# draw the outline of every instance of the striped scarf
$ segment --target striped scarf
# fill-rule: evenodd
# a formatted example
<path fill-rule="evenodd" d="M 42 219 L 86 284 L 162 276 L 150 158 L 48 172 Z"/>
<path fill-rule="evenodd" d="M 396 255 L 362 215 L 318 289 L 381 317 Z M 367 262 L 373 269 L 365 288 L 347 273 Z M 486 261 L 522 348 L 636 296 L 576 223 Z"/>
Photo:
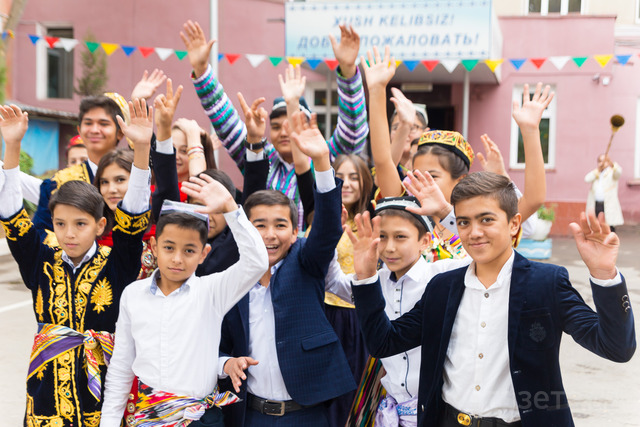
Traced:
<path fill-rule="evenodd" d="M 28 378 L 34 375 L 42 366 L 66 352 L 84 344 L 84 353 L 86 361 L 86 367 L 88 382 L 88 388 L 91 394 L 99 401 L 101 400 L 101 378 L 98 359 L 99 345 L 104 356 L 105 365 L 108 365 L 113 351 L 114 341 L 113 334 L 107 332 L 88 330 L 83 333 L 78 332 L 66 326 L 46 323 L 38 323 L 38 332 L 35 336 L 29 365 Z"/>
<path fill-rule="evenodd" d="M 220 407 L 234 403 L 240 400 L 237 396 L 230 392 L 218 393 L 218 387 L 210 394 L 201 399 L 178 395 L 167 392 L 157 391 L 139 380 L 138 391 L 138 401 L 136 407 L 134 427 L 184 427 L 201 418 L 206 410 L 214 406 Z"/>

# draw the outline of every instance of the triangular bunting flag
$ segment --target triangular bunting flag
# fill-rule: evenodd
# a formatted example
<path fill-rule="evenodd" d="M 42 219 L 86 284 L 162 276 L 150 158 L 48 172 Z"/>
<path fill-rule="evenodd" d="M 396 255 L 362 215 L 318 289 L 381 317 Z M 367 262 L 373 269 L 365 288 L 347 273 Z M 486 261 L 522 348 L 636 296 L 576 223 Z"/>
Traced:
<path fill-rule="evenodd" d="M 59 42 L 65 50 L 65 51 L 69 52 L 73 50 L 77 45 L 79 41 L 75 39 L 65 38 L 60 38 Z"/>
<path fill-rule="evenodd" d="M 330 70 L 334 71 L 338 66 L 339 64 L 337 60 L 333 59 L 325 59 L 325 61 L 324 61 Z"/>
<path fill-rule="evenodd" d="M 85 41 L 85 44 L 90 52 L 93 53 L 97 50 L 100 45 L 99 43 L 95 42 Z"/>
<path fill-rule="evenodd" d="M 571 58 L 570 56 L 553 56 L 549 58 L 550 62 L 559 70 L 562 70 L 567 63 Z"/>
<path fill-rule="evenodd" d="M 3 34 L 5 33 L 9 35 L 11 39 L 14 39 L 15 38 L 15 34 L 12 30 L 8 30 L 3 33 Z"/>
<path fill-rule="evenodd" d="M 107 56 L 109 56 L 115 52 L 118 48 L 119 46 L 118 44 L 110 43 L 101 43 L 101 45 Z"/>
<path fill-rule="evenodd" d="M 432 72 L 439 63 L 439 60 L 423 60 L 422 63 L 426 68 L 429 72 Z"/>
<path fill-rule="evenodd" d="M 28 35 L 29 38 L 33 45 L 37 45 L 36 44 L 40 39 L 40 37 L 35 35 Z"/>
<path fill-rule="evenodd" d="M 164 61 L 174 53 L 174 50 L 169 48 L 160 48 L 158 47 L 154 49 L 156 53 L 161 60 Z"/>
<path fill-rule="evenodd" d="M 631 56 L 632 55 L 615 55 L 616 59 L 619 64 L 624 66 L 625 65 L 627 64 Z"/>
<path fill-rule="evenodd" d="M 2 40 L 4 40 L 9 36 L 9 32 L 8 31 L 4 31 L 3 33 L 2 31 Z"/>
<path fill-rule="evenodd" d="M 468 60 L 462 60 L 461 62 L 465 69 L 470 72 L 473 70 L 479 61 L 480 60 L 470 60 L 466 59 Z"/>
<path fill-rule="evenodd" d="M 137 48 L 134 46 L 130 46 L 120 45 L 121 48 L 127 57 L 131 55 Z"/>
<path fill-rule="evenodd" d="M 452 73 L 460 63 L 460 60 L 452 59 L 441 60 L 441 64 L 446 68 L 449 73 Z"/>
<path fill-rule="evenodd" d="M 188 53 L 187 51 L 179 50 L 174 50 L 176 57 L 180 60 L 182 60 Z"/>
<path fill-rule="evenodd" d="M 395 60 L 396 70 L 403 62 L 402 60 Z"/>
<path fill-rule="evenodd" d="M 408 61 L 406 60 L 405 59 L 404 64 L 407 68 L 409 71 L 413 72 L 417 66 L 420 62 L 416 60 L 412 60 Z"/>
<path fill-rule="evenodd" d="M 604 68 L 609 62 L 612 59 L 613 55 L 594 55 L 594 59 L 599 63 L 602 68 Z"/>
<path fill-rule="evenodd" d="M 283 60 L 285 58 L 281 57 L 269 56 L 268 58 L 271 64 L 275 67 L 279 65 Z"/>
<path fill-rule="evenodd" d="M 573 62 L 577 65 L 578 68 L 582 67 L 582 66 L 585 62 L 587 59 L 587 57 L 572 57 Z"/>
<path fill-rule="evenodd" d="M 540 69 L 543 64 L 545 63 L 546 59 L 547 58 L 530 58 L 530 60 L 534 65 L 537 69 Z"/>
<path fill-rule="evenodd" d="M 526 61 L 526 59 L 509 59 L 509 61 L 515 69 L 517 71 L 521 68 Z"/>
<path fill-rule="evenodd" d="M 224 58 L 224 54 L 220 53 L 218 55 L 218 62 L 219 62 Z"/>
<path fill-rule="evenodd" d="M 59 39 L 58 37 L 44 37 L 45 41 L 46 41 L 50 48 L 54 48 Z"/>
<path fill-rule="evenodd" d="M 322 60 L 318 59 L 307 59 L 306 62 L 312 70 L 315 70 L 320 63 L 322 63 Z"/>
<path fill-rule="evenodd" d="M 305 61 L 305 58 L 303 57 L 286 57 L 288 63 L 295 67 L 301 64 Z"/>
<path fill-rule="evenodd" d="M 225 56 L 228 62 L 232 65 L 239 59 L 240 55 L 238 54 L 225 54 Z"/>
<path fill-rule="evenodd" d="M 267 57 L 266 55 L 254 54 L 246 54 L 245 56 L 250 63 L 253 68 L 255 68 L 259 66 Z"/>
<path fill-rule="evenodd" d="M 138 49 L 143 57 L 146 58 L 152 54 L 154 51 L 155 53 L 155 48 L 151 47 L 145 47 L 139 46 Z"/>
<path fill-rule="evenodd" d="M 491 72 L 495 73 L 495 71 L 499 65 L 500 66 L 504 61 L 504 59 L 488 59 L 484 61 L 485 63 L 491 71 Z"/>

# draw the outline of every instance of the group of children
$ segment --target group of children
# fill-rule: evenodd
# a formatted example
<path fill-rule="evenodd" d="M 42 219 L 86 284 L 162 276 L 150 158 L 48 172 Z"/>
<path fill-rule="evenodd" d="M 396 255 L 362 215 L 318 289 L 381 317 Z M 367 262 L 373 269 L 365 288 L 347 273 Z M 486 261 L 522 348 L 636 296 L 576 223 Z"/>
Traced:
<path fill-rule="evenodd" d="M 543 202 L 546 190 L 538 124 L 553 95 L 539 83 L 532 96 L 525 86 L 522 103 L 514 103 L 513 116 L 522 131 L 526 161 L 524 194 L 519 192 L 506 174 L 499 150 L 486 134 L 482 138 L 486 154 L 477 155 L 487 172 L 469 173 L 475 152 L 459 132 L 429 130 L 426 109 L 412 105 L 397 88 L 392 99 L 398 110 L 388 125 L 386 107 L 387 86 L 396 69 L 388 47 L 382 56 L 375 48 L 361 64 L 369 93 L 369 119 L 357 59 L 360 37 L 351 27 L 341 26 L 341 41 L 331 38 L 336 58 L 340 116 L 330 141 L 324 139 L 302 96 L 306 83 L 298 68 L 290 67 L 281 82 L 282 95 L 267 114 L 261 97 L 249 105 L 239 93 L 243 121 L 207 64 L 212 45 L 198 24 L 188 21 L 180 35 L 188 51 L 195 89 L 220 141 L 245 175 L 242 193 L 213 162 L 211 139 L 192 120 L 173 120 L 182 91 L 167 80 L 165 93 L 157 96 L 150 107 L 146 100 L 156 89 L 126 102 L 112 96 L 82 100 L 78 130 L 88 157 L 41 183 L 38 209 L 32 221 L 22 206 L 25 189 L 34 185 L 18 171 L 20 143 L 28 127 L 28 116 L 16 106 L 0 106 L 0 127 L 6 148 L 0 181 L 0 219 L 26 286 L 31 290 L 38 325 L 27 380 L 26 426 L 250 426 L 334 426 L 573 425 L 559 372 L 558 349 L 563 330 L 596 354 L 617 361 L 628 361 L 635 349 L 635 333 L 626 285 L 615 266 L 619 241 L 600 217 L 583 217 L 572 228 L 581 255 L 589 269 L 597 313 L 589 308 L 568 281 L 566 269 L 527 261 L 512 249 L 526 228 L 523 224 Z M 360 154 L 369 135 L 375 176 Z M 125 136 L 134 150 L 112 151 L 120 138 Z M 548 397 L 544 405 L 526 405 L 541 393 Z M 270 139 L 264 137 L 269 120 Z"/>

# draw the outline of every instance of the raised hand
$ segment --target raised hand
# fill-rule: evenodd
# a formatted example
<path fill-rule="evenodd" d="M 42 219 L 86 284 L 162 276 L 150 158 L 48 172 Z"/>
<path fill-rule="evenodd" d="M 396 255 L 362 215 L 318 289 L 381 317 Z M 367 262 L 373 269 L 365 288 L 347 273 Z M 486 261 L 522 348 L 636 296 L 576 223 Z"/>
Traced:
<path fill-rule="evenodd" d="M 11 145 L 20 144 L 28 128 L 28 113 L 23 111 L 16 105 L 13 104 L 9 106 L 0 106 L 0 113 L 2 117 L 0 119 L 0 130 L 7 145 Z"/>
<path fill-rule="evenodd" d="M 390 50 L 389 45 L 385 46 L 384 57 L 381 57 L 378 49 L 375 45 L 373 48 L 373 55 L 371 51 L 367 51 L 368 64 L 362 56 L 361 61 L 367 84 L 370 90 L 375 87 L 385 88 L 386 86 L 395 74 L 396 68 L 396 63 L 394 58 L 390 56 Z"/>
<path fill-rule="evenodd" d="M 131 120 L 128 126 L 120 115 L 117 116 L 117 120 L 120 127 L 127 138 L 132 141 L 135 147 L 139 145 L 145 146 L 149 146 L 153 132 L 153 107 L 147 107 L 145 99 L 135 99 L 128 102 Z"/>
<path fill-rule="evenodd" d="M 188 20 L 183 26 L 184 32 L 180 31 L 180 36 L 188 52 L 188 57 L 196 77 L 200 77 L 206 71 L 211 50 L 215 40 L 207 41 L 206 37 L 204 32 L 198 23 Z"/>
<path fill-rule="evenodd" d="M 546 109 L 553 99 L 555 93 L 550 91 L 550 86 L 546 85 L 542 91 L 542 83 L 538 83 L 533 95 L 530 100 L 529 85 L 525 83 L 523 90 L 523 95 L 522 106 L 516 101 L 513 102 L 513 110 L 512 115 L 521 130 L 535 129 L 537 130 L 544 110 Z"/>
<path fill-rule="evenodd" d="M 355 63 L 357 58 L 360 47 L 360 38 L 351 25 L 340 24 L 339 27 L 341 31 L 340 42 L 337 41 L 334 35 L 330 34 L 329 36 L 332 46 L 335 58 L 338 60 L 341 74 L 344 78 L 348 79 L 354 76 L 356 72 L 356 67 Z"/>
<path fill-rule="evenodd" d="M 240 387 L 243 380 L 246 380 L 246 374 L 243 372 L 250 366 L 256 365 L 260 362 L 250 357 L 244 356 L 246 357 L 231 358 L 226 361 L 223 369 L 225 373 L 229 376 L 232 382 L 235 391 L 238 393 L 240 392 Z"/>
<path fill-rule="evenodd" d="M 252 143 L 259 143 L 265 133 L 268 115 L 267 111 L 259 105 L 265 102 L 265 98 L 261 97 L 254 100 L 250 108 L 240 91 L 237 94 L 245 119 L 245 124 L 247 128 L 247 142 Z"/>
<path fill-rule="evenodd" d="M 155 93 L 158 88 L 167 78 L 162 70 L 154 69 L 150 75 L 147 70 L 145 70 L 141 79 L 136 85 L 132 91 L 130 99 L 143 98 L 148 99 Z"/>
<path fill-rule="evenodd" d="M 193 175 L 189 180 L 182 183 L 181 191 L 193 198 L 201 200 L 205 205 L 201 208 L 197 209 L 197 212 L 208 214 L 215 213 L 225 213 L 235 211 L 238 206 L 230 193 L 222 184 L 206 174 L 202 174 L 198 177 Z"/>
<path fill-rule="evenodd" d="M 204 132 L 198 123 L 194 120 L 183 118 L 178 118 L 173 125 L 174 126 L 181 130 L 187 137 L 187 144 L 191 146 L 202 146 L 200 138 L 201 133 Z M 156 114 L 158 113 L 156 110 Z"/>
<path fill-rule="evenodd" d="M 292 114 L 291 120 L 284 122 L 285 128 L 291 139 L 301 152 L 313 160 L 316 171 L 325 171 L 330 169 L 329 149 L 325 140 L 317 125 L 317 115 L 313 113 L 309 122 L 303 112 L 298 111 Z"/>
<path fill-rule="evenodd" d="M 166 94 L 161 94 L 156 97 L 154 101 L 154 106 L 156 111 L 155 120 L 158 131 L 157 138 L 161 141 L 168 139 L 171 135 L 171 128 L 176 109 L 182 94 L 183 88 L 181 84 L 174 93 L 171 79 L 167 79 L 166 86 Z"/>
<path fill-rule="evenodd" d="M 486 154 L 479 152 L 477 153 L 477 157 L 484 171 L 492 172 L 510 178 L 505 168 L 502 155 L 497 145 L 491 140 L 487 134 L 484 134 L 480 137 L 484 147 Z"/>
<path fill-rule="evenodd" d="M 408 124 L 410 129 L 413 124 L 416 116 L 416 110 L 414 106 L 412 101 L 405 96 L 400 89 L 393 87 L 390 89 L 393 96 L 389 99 L 395 107 L 400 123 Z"/>
<path fill-rule="evenodd" d="M 403 183 L 407 190 L 415 197 L 419 200 L 421 207 L 417 208 L 409 206 L 406 209 L 411 212 L 420 215 L 436 217 L 440 219 L 444 218 L 452 211 L 452 206 L 448 203 L 443 193 L 432 177 L 428 172 L 421 172 L 417 170 L 414 172 L 408 171 L 407 176 Z"/>
<path fill-rule="evenodd" d="M 582 212 L 578 223 L 573 222 L 569 226 L 576 242 L 576 246 L 592 277 L 603 280 L 612 279 L 616 277 L 616 264 L 620 243 L 618 236 L 610 230 L 604 219 L 604 213 L 600 213 L 599 217 L 596 219 L 594 212 L 589 212 L 588 217 Z"/>
<path fill-rule="evenodd" d="M 293 102 L 297 103 L 304 93 L 306 82 L 306 77 L 301 75 L 301 69 L 299 65 L 294 66 L 290 64 L 287 68 L 284 79 L 280 73 L 278 76 L 282 93 L 286 103 Z"/>
<path fill-rule="evenodd" d="M 378 253 L 377 249 L 380 241 L 380 233 L 379 228 L 380 218 L 378 217 L 371 219 L 368 210 L 362 214 L 357 214 L 354 219 L 357 229 L 357 235 L 348 225 L 344 225 L 343 229 L 349 237 L 353 245 L 353 249 L 354 269 L 358 280 L 366 279 L 375 275 L 377 270 Z"/>

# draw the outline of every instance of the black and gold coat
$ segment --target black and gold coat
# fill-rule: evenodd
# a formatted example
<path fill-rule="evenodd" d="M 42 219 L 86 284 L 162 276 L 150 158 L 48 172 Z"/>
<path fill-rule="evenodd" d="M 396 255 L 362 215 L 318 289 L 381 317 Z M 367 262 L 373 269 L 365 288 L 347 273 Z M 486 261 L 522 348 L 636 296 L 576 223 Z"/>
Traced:
<path fill-rule="evenodd" d="M 33 297 L 33 307 L 37 322 L 63 325 L 82 333 L 88 330 L 114 332 L 119 309 L 119 301 L 125 286 L 134 281 L 139 273 L 142 248 L 142 237 L 149 223 L 149 211 L 138 215 L 131 215 L 118 208 L 116 212 L 116 224 L 113 230 L 113 248 L 98 246 L 96 253 L 74 272 L 71 266 L 62 260 L 62 250 L 43 244 L 34 226 L 24 209 L 2 223 L 12 255 L 18 263 L 24 284 L 31 290 Z M 83 346 L 64 352 L 44 366 L 27 380 L 27 403 L 25 425 L 31 427 L 99 426 L 101 403 L 88 390 Z M 103 356 L 99 358 L 103 389 L 106 372 Z"/>

